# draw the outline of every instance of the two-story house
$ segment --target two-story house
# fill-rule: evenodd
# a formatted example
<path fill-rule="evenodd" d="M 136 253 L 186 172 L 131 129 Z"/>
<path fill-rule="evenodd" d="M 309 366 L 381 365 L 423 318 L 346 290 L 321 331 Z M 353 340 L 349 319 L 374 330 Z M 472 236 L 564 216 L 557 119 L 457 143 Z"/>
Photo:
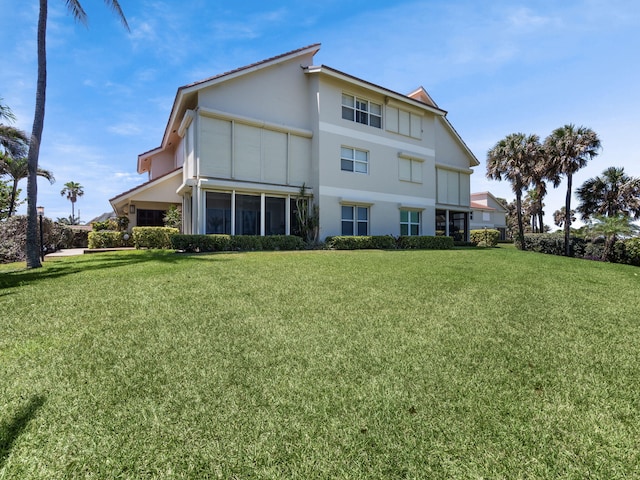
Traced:
<path fill-rule="evenodd" d="M 313 58 L 321 46 L 315 44 L 179 88 L 159 147 L 138 156 L 138 173 L 148 173 L 148 181 L 109 200 L 116 213 L 129 215 L 131 225 L 161 225 L 163 213 L 173 204 L 181 207 L 184 233 L 214 233 L 270 235 L 293 232 L 295 201 L 303 185 L 319 211 L 319 238 L 336 235 L 450 235 L 462 239 L 468 237 L 470 205 L 470 174 L 479 163 L 446 118 L 446 112 L 438 107 L 422 87 L 406 96 L 329 67 L 314 65 Z"/>
<path fill-rule="evenodd" d="M 471 193 L 471 202 L 470 225 L 470 230 L 486 228 L 495 229 L 500 232 L 500 240 L 505 240 L 507 227 L 506 219 L 508 211 L 501 201 L 499 200 L 489 192 Z"/>

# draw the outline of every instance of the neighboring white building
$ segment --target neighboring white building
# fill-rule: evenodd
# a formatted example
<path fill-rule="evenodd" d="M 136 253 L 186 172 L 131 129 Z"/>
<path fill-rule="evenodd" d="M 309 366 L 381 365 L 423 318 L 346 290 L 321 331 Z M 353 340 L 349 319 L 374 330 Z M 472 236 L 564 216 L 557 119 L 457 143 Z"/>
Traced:
<path fill-rule="evenodd" d="M 500 233 L 500 239 L 505 241 L 507 228 L 506 217 L 508 212 L 505 206 L 495 197 L 489 192 L 471 193 L 471 209 L 470 230 L 486 228 L 497 229 Z"/>
<path fill-rule="evenodd" d="M 479 162 L 447 120 L 445 111 L 439 108 L 422 87 L 406 96 L 326 66 L 314 66 L 313 59 L 321 45 L 315 44 L 179 88 L 159 147 L 138 156 L 138 173 L 148 173 L 148 182 L 109 200 L 116 214 L 129 214 L 130 226 L 161 224 L 162 213 L 175 203 L 182 208 L 184 233 L 290 234 L 294 228 L 295 199 L 303 184 L 319 209 L 320 239 L 333 235 L 433 235 L 437 232 L 463 239 L 468 237 L 470 206 L 470 175 Z"/>

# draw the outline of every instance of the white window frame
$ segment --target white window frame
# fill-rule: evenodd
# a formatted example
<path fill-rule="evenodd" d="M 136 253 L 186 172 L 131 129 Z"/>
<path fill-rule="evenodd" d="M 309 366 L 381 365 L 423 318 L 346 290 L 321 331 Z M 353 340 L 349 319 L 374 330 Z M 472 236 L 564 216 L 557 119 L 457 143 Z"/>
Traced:
<path fill-rule="evenodd" d="M 347 120 L 377 128 L 382 128 L 382 105 L 354 95 L 343 93 L 342 96 L 342 118 Z"/>
<path fill-rule="evenodd" d="M 364 174 L 369 174 L 369 153 L 368 151 L 346 146 L 341 146 L 340 161 L 340 167 L 342 171 Z M 350 162 L 352 168 L 345 168 L 345 162 Z M 361 157 L 364 156 L 364 159 Z"/>
<path fill-rule="evenodd" d="M 400 209 L 400 234 L 404 236 L 419 236 L 421 233 L 421 212 L 417 210 L 405 209 Z M 417 226 L 417 234 L 412 234 L 411 226 Z M 407 221 L 405 222 L 402 221 L 402 215 L 405 211 L 407 214 Z M 403 235 L 402 232 L 402 228 L 403 224 L 407 226 L 407 233 Z M 412 214 L 417 214 L 417 222 L 413 222 L 411 218 Z"/>
<path fill-rule="evenodd" d="M 368 205 L 346 204 L 341 204 L 341 234 L 347 236 L 368 236 L 370 231 L 370 209 Z M 343 228 L 346 222 L 352 222 L 352 229 L 353 233 L 350 235 L 346 235 Z M 359 225 L 366 225 L 366 231 L 363 235 L 359 233 Z M 351 210 L 351 218 L 347 218 L 343 215 L 346 208 Z M 359 217 L 359 213 L 362 211 L 366 212 L 366 219 L 362 221 Z"/>

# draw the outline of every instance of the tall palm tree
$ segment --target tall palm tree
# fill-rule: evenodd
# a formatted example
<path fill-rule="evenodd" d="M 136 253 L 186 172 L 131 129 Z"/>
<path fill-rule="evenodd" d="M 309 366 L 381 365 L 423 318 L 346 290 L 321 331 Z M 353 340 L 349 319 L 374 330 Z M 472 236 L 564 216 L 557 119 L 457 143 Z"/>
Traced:
<path fill-rule="evenodd" d="M 487 178 L 500 181 L 504 179 L 509 181 L 516 196 L 516 206 L 518 225 L 518 237 L 522 250 L 525 249 L 523 221 L 522 216 L 522 191 L 530 185 L 533 170 L 542 153 L 539 136 L 534 134 L 528 135 L 521 133 L 513 133 L 498 142 L 487 154 Z"/>
<path fill-rule="evenodd" d="M 39 247 L 37 235 L 37 175 L 39 152 L 43 129 L 45 110 L 47 67 L 46 58 L 46 32 L 48 12 L 48 0 L 39 0 L 39 15 L 37 33 L 37 50 L 38 66 L 36 96 L 34 119 L 29 145 L 27 196 L 28 203 L 27 214 L 27 229 L 26 250 L 27 268 L 41 268 Z M 79 0 L 64 0 L 67 8 L 75 20 L 86 25 L 87 16 Z M 124 27 L 129 30 L 128 24 L 120 6 L 118 0 L 105 0 L 106 5 L 111 8 L 120 19 Z"/>
<path fill-rule="evenodd" d="M 566 219 L 565 207 L 564 206 L 554 212 L 554 222 L 556 226 L 561 227 L 563 226 Z M 571 210 L 571 220 L 573 223 L 576 219 L 575 214 L 575 210 Z"/>
<path fill-rule="evenodd" d="M 83 186 L 76 182 L 71 181 L 64 184 L 64 187 L 61 191 L 61 196 L 66 196 L 70 201 L 72 205 L 72 213 L 71 218 L 72 224 L 75 224 L 76 220 L 74 213 L 74 205 L 78 198 L 84 195 Z"/>
<path fill-rule="evenodd" d="M 577 191 L 577 196 L 580 201 L 577 211 L 581 214 L 583 220 L 587 220 L 594 215 L 604 215 L 610 217 L 622 214 L 634 219 L 640 218 L 640 178 L 631 177 L 625 174 L 623 167 L 608 167 L 601 175 L 587 180 Z"/>
<path fill-rule="evenodd" d="M 8 218 L 14 213 L 19 181 L 28 177 L 28 167 L 27 158 L 23 157 L 17 158 L 13 158 L 6 156 L 0 160 L 0 173 L 8 175 L 12 181 L 12 186 L 7 217 Z M 55 181 L 52 171 L 38 168 L 37 171 L 37 175 L 47 179 L 52 185 Z"/>
<path fill-rule="evenodd" d="M 545 139 L 544 148 L 550 162 L 553 166 L 553 170 L 559 175 L 564 175 L 567 179 L 567 191 L 565 203 L 564 241 L 565 245 L 565 255 L 570 257 L 570 242 L 572 179 L 574 174 L 586 165 L 588 161 L 597 156 L 601 147 L 601 143 L 596 133 L 587 127 L 577 127 L 571 123 L 556 129 Z"/>

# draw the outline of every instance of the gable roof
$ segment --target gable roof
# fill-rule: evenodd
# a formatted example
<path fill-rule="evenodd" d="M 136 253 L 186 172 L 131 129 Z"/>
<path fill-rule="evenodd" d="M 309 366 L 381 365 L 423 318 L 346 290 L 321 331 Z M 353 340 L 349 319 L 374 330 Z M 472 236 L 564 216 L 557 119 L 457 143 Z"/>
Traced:
<path fill-rule="evenodd" d="M 320 43 L 316 43 L 311 45 L 294 50 L 275 56 L 198 81 L 179 87 L 176 94 L 160 147 L 155 148 L 138 156 L 138 172 L 144 171 L 141 163 L 144 157 L 166 148 L 170 142 L 171 133 L 176 134 L 175 130 L 171 132 L 171 127 L 179 116 L 181 116 L 184 104 L 190 100 L 194 96 L 197 91 L 219 83 L 281 63 L 300 57 L 311 54 L 313 56 L 320 48 Z"/>

